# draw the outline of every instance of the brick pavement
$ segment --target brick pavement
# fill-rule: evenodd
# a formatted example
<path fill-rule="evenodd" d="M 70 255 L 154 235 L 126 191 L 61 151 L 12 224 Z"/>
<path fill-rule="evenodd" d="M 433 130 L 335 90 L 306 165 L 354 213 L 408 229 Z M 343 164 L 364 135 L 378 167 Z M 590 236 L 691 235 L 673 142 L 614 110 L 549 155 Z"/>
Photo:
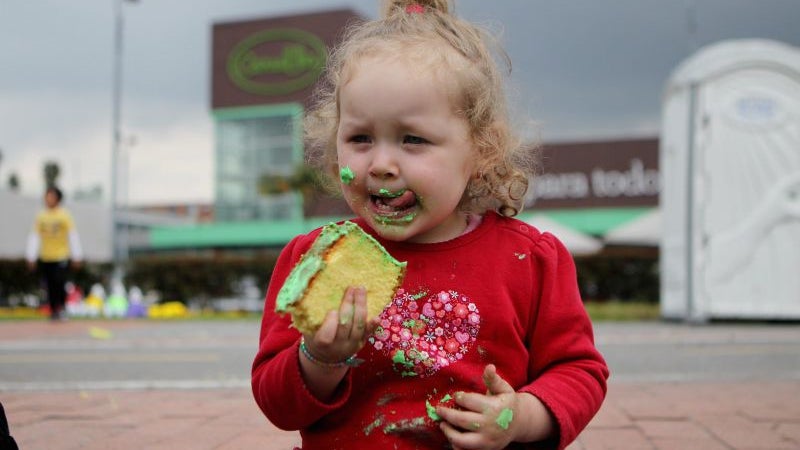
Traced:
<path fill-rule="evenodd" d="M 120 449 L 207 449 L 222 450 L 262 448 L 287 450 L 300 443 L 297 433 L 277 430 L 267 422 L 253 402 L 249 389 L 241 386 L 223 389 L 150 389 L 25 391 L 0 390 L 0 400 L 6 409 L 12 433 L 23 450 Z M 612 375 L 608 397 L 600 412 L 569 450 L 630 449 L 703 449 L 800 449 L 800 381 L 794 379 L 674 382 L 615 380 Z M 75 322 L 54 327 L 44 321 L 24 324 L 0 323 L 0 341 L 40 339 L 45 331 L 52 340 L 86 335 L 86 327 L 93 322 Z M 139 322 L 109 322 L 116 332 L 150 326 Z M 682 330 L 696 334 L 710 332 L 708 328 Z M 607 329 L 602 338 L 607 341 L 613 338 Z M 626 328 L 620 335 L 630 334 Z"/>
<path fill-rule="evenodd" d="M 0 398 L 7 411 L 12 433 L 22 449 L 75 450 L 175 449 L 226 450 L 263 448 L 290 449 L 299 443 L 297 433 L 277 430 L 265 420 L 253 402 L 248 389 L 54 392 L 2 392 Z M 611 383 L 608 397 L 601 411 L 569 450 L 630 449 L 689 450 L 800 449 L 800 383 L 792 381 L 775 382 L 683 383 Z"/>

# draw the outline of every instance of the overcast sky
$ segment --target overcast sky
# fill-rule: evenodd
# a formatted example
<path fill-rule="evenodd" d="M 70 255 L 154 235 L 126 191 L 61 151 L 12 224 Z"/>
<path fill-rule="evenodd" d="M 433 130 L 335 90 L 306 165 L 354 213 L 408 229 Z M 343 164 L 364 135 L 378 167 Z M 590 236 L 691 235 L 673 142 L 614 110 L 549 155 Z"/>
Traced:
<path fill-rule="evenodd" d="M 800 0 L 459 0 L 455 7 L 460 15 L 498 30 L 513 61 L 510 88 L 516 111 L 538 123 L 538 133 L 544 142 L 651 136 L 658 136 L 662 90 L 672 70 L 698 48 L 722 40 L 736 38 L 768 38 L 800 46 Z M 0 189 L 7 189 L 8 175 L 13 171 L 20 176 L 24 193 L 40 196 L 43 185 L 42 166 L 46 160 L 57 160 L 63 172 L 60 181 L 67 193 L 99 184 L 109 193 L 112 101 L 113 0 L 0 0 Z M 378 13 L 378 0 L 141 0 L 125 4 L 122 128 L 129 141 L 130 169 L 129 199 L 132 204 L 213 201 L 213 132 L 209 104 L 211 27 L 213 23 L 347 7 L 372 18 Z"/>

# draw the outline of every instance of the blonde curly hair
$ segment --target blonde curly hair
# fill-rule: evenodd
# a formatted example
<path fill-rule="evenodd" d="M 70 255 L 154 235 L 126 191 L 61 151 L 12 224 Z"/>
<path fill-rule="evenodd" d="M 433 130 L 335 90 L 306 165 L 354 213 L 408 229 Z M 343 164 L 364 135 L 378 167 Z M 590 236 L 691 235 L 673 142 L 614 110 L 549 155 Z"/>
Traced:
<path fill-rule="evenodd" d="M 435 71 L 446 70 L 447 78 L 452 80 L 452 96 L 456 110 L 468 123 L 471 137 L 477 151 L 476 168 L 460 204 L 461 210 L 480 213 L 493 209 L 506 216 L 514 216 L 521 210 L 529 180 L 534 170 L 533 153 L 511 129 L 503 86 L 503 75 L 498 68 L 498 58 L 510 70 L 510 60 L 489 34 L 478 27 L 454 16 L 448 0 L 390 0 L 385 2 L 381 19 L 356 23 L 348 28 L 341 44 L 331 52 L 324 76 L 317 88 L 315 104 L 306 115 L 304 123 L 309 160 L 327 175 L 327 187 L 338 191 L 338 168 L 336 148 L 336 138 L 339 121 L 338 97 L 340 88 L 358 68 L 358 62 L 362 57 L 378 55 L 398 55 L 415 58 Z"/>

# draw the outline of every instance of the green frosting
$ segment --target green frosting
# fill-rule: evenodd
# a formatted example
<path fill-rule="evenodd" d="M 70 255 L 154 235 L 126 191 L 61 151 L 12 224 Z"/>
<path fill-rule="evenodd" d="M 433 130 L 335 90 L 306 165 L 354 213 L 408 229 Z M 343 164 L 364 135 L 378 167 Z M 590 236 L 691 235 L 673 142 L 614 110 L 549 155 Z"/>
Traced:
<path fill-rule="evenodd" d="M 293 269 L 285 281 L 278 294 L 276 300 L 276 311 L 281 312 L 286 312 L 289 306 L 293 304 L 302 297 L 311 279 L 323 268 L 325 264 L 322 258 L 325 249 L 346 234 L 346 227 L 331 223 L 323 227 L 322 231 L 312 245 L 308 252 L 304 255 Z"/>
<path fill-rule="evenodd" d="M 331 223 L 323 227 L 321 232 L 315 240 L 309 250 L 305 253 L 286 279 L 276 298 L 276 312 L 286 312 L 290 306 L 300 300 L 312 279 L 325 265 L 323 258 L 325 250 L 342 237 L 351 232 L 357 232 L 361 233 L 381 249 L 387 260 L 398 266 L 405 266 L 406 262 L 399 262 L 386 251 L 373 237 L 366 233 L 356 224 L 346 220 L 343 224 Z"/>
<path fill-rule="evenodd" d="M 340 169 L 340 178 L 343 184 L 349 185 L 355 178 L 355 175 L 353 171 L 347 166 L 345 166 Z"/>
<path fill-rule="evenodd" d="M 502 429 L 507 430 L 510 424 L 513 419 L 513 410 L 508 408 L 504 408 L 499 414 L 495 421 Z"/>
<path fill-rule="evenodd" d="M 405 366 L 412 365 L 413 367 L 413 363 L 412 363 L 406 359 L 405 354 L 403 350 L 399 350 L 393 355 L 392 360 L 395 364 L 398 364 L 407 365 Z"/>
<path fill-rule="evenodd" d="M 395 192 L 392 192 L 387 189 L 383 188 L 382 187 L 379 191 L 379 195 L 382 197 L 389 198 L 396 198 L 402 195 L 406 192 L 406 189 L 401 189 Z"/>
<path fill-rule="evenodd" d="M 436 408 L 429 402 L 431 401 L 426 400 L 426 411 L 429 418 L 434 421 L 439 421 L 443 418 L 436 413 Z M 443 404 L 449 401 L 454 400 L 450 394 L 447 394 L 440 400 L 440 404 Z"/>
<path fill-rule="evenodd" d="M 303 257 L 287 278 L 280 290 L 276 299 L 276 311 L 285 312 L 289 306 L 297 301 L 303 294 L 309 282 L 324 265 L 322 258 L 310 256 L 308 257 Z"/>
<path fill-rule="evenodd" d="M 430 402 L 426 400 L 426 411 L 429 418 L 434 421 L 440 421 L 441 417 L 436 413 L 436 409 L 435 408 Z"/>
<path fill-rule="evenodd" d="M 416 216 L 416 212 L 397 218 L 393 218 L 376 215 L 374 217 L 375 221 L 383 225 L 391 226 L 392 225 L 400 225 L 409 223 L 413 221 Z"/>

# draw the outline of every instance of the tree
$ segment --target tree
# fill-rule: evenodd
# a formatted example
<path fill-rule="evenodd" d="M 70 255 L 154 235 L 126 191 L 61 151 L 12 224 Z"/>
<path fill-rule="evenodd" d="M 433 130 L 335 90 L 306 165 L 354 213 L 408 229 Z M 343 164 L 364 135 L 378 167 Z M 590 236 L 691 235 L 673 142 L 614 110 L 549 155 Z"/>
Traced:
<path fill-rule="evenodd" d="M 9 176 L 8 181 L 8 186 L 10 190 L 14 192 L 18 192 L 20 188 L 20 182 L 17 174 L 12 172 Z"/>
<path fill-rule="evenodd" d="M 263 195 L 273 195 L 286 193 L 291 191 L 300 192 L 306 198 L 315 190 L 320 189 L 323 183 L 322 176 L 318 170 L 308 165 L 303 164 L 296 167 L 291 175 L 262 174 L 259 180 L 259 192 Z"/>
<path fill-rule="evenodd" d="M 44 165 L 44 175 L 46 188 L 53 187 L 57 185 L 57 180 L 60 174 L 60 168 L 57 162 L 53 161 L 47 161 Z"/>

